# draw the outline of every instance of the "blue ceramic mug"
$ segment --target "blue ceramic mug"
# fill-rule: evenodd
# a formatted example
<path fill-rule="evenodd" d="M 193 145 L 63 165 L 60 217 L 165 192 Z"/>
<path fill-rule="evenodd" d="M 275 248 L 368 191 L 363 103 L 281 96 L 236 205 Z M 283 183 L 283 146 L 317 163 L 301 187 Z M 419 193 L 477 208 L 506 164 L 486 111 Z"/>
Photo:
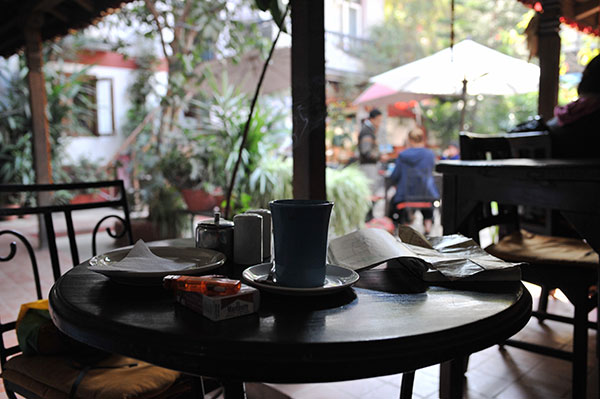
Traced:
<path fill-rule="evenodd" d="M 276 200 L 269 203 L 272 216 L 274 244 L 275 266 L 275 280 L 278 285 L 299 288 L 323 287 L 326 273 L 326 260 L 328 240 L 328 229 L 333 202 L 322 200 L 305 200 L 287 199 L 285 200 Z"/>

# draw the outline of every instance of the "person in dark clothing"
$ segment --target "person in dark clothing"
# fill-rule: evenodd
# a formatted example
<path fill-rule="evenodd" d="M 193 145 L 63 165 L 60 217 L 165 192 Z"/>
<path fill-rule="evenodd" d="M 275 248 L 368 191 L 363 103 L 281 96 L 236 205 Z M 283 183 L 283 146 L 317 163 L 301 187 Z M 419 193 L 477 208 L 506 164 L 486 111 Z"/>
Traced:
<path fill-rule="evenodd" d="M 578 87 L 579 99 L 564 106 L 557 106 L 554 111 L 555 117 L 546 123 L 550 132 L 552 157 L 557 158 L 594 158 L 598 157 L 600 145 L 600 54 L 589 62 L 584 71 Z"/>
<path fill-rule="evenodd" d="M 370 110 L 369 116 L 363 123 L 359 134 L 358 141 L 359 167 L 369 181 L 369 187 L 372 198 L 376 198 L 376 194 L 383 182 L 382 178 L 379 174 L 378 163 L 380 159 L 379 147 L 377 140 L 377 133 L 383 117 L 381 112 L 377 109 Z M 373 218 L 372 206 L 366 216 L 366 222 Z"/>
<path fill-rule="evenodd" d="M 396 193 L 392 199 L 389 214 L 392 218 L 397 212 L 399 223 L 408 224 L 412 222 L 412 211 L 408 208 L 404 208 L 397 210 L 397 205 L 406 202 L 430 202 L 439 199 L 439 193 L 435 184 L 432 173 L 435 165 L 435 154 L 429 149 L 425 148 L 424 132 L 419 127 L 411 131 L 408 136 L 409 144 L 409 148 L 400 153 L 397 157 L 394 170 L 390 178 L 396 185 Z M 433 211 L 431 207 L 419 209 L 423 216 L 423 221 L 425 233 L 429 235 L 433 221 Z"/>
<path fill-rule="evenodd" d="M 362 125 L 359 135 L 358 140 L 359 160 L 360 164 L 375 164 L 379 161 L 380 157 L 376 134 L 382 119 L 382 114 L 377 108 L 370 111 L 369 116 Z"/>

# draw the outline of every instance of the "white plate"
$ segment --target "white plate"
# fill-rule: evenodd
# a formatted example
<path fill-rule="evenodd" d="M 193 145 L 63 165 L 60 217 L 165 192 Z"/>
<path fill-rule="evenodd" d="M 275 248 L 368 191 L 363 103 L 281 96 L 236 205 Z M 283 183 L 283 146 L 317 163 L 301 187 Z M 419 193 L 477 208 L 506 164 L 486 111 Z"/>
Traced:
<path fill-rule="evenodd" d="M 180 262 L 193 263 L 196 265 L 178 270 L 172 270 L 145 272 L 135 271 L 111 270 L 111 265 L 114 265 L 125 257 L 129 253 L 130 248 L 116 250 L 103 254 L 94 257 L 89 260 L 89 270 L 102 274 L 119 283 L 133 285 L 157 285 L 162 283 L 162 279 L 167 275 L 173 274 L 190 275 L 198 275 L 217 268 L 224 264 L 225 260 L 225 255 L 219 252 L 209 249 L 186 247 L 149 247 L 152 253 L 160 257 Z"/>
<path fill-rule="evenodd" d="M 320 287 L 308 288 L 297 288 L 280 286 L 273 282 L 267 282 L 266 280 L 272 267 L 272 263 L 264 263 L 249 267 L 243 271 L 242 277 L 248 284 L 265 291 L 282 294 L 291 295 L 320 295 L 332 293 L 339 291 L 354 284 L 359 279 L 359 275 L 354 271 L 344 267 L 328 264 L 326 267 L 326 275 L 324 285 Z"/>

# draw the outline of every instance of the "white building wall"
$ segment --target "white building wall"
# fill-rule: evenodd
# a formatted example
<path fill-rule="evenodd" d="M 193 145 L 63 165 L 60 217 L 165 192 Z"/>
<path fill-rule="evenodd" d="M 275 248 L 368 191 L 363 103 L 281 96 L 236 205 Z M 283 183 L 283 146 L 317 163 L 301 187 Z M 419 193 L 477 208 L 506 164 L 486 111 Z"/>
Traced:
<path fill-rule="evenodd" d="M 362 0 L 363 16 L 363 36 L 366 36 L 370 27 L 379 25 L 383 24 L 384 20 L 384 0 Z"/>
<path fill-rule="evenodd" d="M 325 7 L 324 11 L 325 15 L 325 30 L 333 32 L 342 32 L 341 15 L 342 9 L 341 4 L 341 0 L 325 0 Z"/>
<path fill-rule="evenodd" d="M 61 68 L 64 72 L 71 73 L 78 71 L 86 67 L 90 67 L 86 73 L 97 78 L 108 78 L 112 80 L 113 96 L 113 108 L 115 131 L 113 135 L 72 137 L 65 138 L 66 154 L 74 161 L 84 158 L 94 162 L 102 163 L 108 161 L 116 152 L 124 140 L 131 132 L 124 132 L 123 127 L 126 122 L 128 110 L 130 106 L 129 88 L 135 79 L 135 69 L 101 66 L 89 66 L 71 63 L 65 63 Z M 154 74 L 159 85 L 158 92 L 164 92 L 167 80 L 167 71 L 161 71 Z"/>
<path fill-rule="evenodd" d="M 358 37 L 366 38 L 370 27 L 382 24 L 384 20 L 384 0 L 362 0 L 358 1 L 348 0 L 325 0 L 325 30 L 331 32 L 348 33 L 348 8 L 354 8 L 359 16 Z"/>

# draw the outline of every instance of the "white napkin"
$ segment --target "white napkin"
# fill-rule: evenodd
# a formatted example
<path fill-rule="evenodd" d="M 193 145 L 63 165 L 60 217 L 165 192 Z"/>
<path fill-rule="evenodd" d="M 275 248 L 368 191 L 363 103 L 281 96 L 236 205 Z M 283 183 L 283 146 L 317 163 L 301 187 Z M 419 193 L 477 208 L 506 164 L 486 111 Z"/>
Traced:
<path fill-rule="evenodd" d="M 151 272 L 180 271 L 197 265 L 192 262 L 186 262 L 168 259 L 160 257 L 152 253 L 144 241 L 140 239 L 122 260 L 109 264 L 98 264 L 94 269 L 101 269 L 113 271 L 134 272 L 144 273 Z"/>

